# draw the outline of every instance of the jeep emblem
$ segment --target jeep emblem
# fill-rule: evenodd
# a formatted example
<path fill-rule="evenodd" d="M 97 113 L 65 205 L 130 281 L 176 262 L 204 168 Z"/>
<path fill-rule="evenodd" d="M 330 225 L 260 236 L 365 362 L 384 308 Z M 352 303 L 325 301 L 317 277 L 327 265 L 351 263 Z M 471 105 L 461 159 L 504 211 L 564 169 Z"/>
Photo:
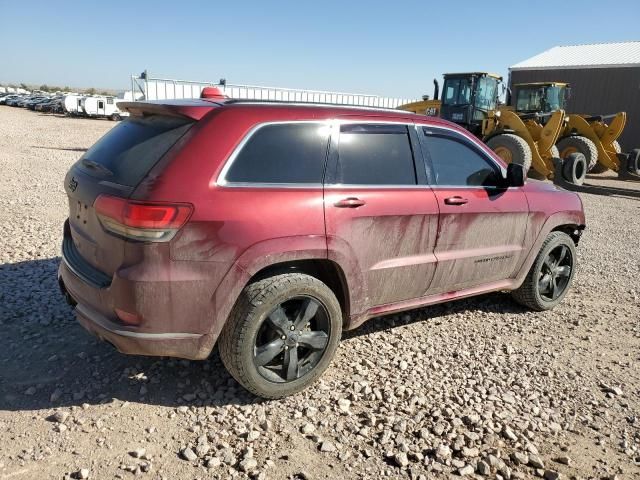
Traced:
<path fill-rule="evenodd" d="M 68 186 L 71 191 L 73 192 L 77 189 L 78 183 L 75 179 L 75 177 L 72 177 L 72 178 L 70 181 Z"/>

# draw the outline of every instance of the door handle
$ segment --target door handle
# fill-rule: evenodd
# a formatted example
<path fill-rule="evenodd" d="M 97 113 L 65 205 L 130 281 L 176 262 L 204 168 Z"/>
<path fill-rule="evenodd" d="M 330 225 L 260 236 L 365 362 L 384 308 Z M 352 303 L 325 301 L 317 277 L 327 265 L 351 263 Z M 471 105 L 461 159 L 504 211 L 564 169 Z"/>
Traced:
<path fill-rule="evenodd" d="M 445 204 L 450 205 L 454 205 L 459 206 L 464 205 L 468 203 L 468 199 L 458 196 L 454 196 L 452 197 L 446 198 L 444 201 Z"/>
<path fill-rule="evenodd" d="M 338 201 L 333 206 L 340 208 L 357 208 L 361 206 L 365 205 L 366 201 L 353 197 L 349 197 Z"/>

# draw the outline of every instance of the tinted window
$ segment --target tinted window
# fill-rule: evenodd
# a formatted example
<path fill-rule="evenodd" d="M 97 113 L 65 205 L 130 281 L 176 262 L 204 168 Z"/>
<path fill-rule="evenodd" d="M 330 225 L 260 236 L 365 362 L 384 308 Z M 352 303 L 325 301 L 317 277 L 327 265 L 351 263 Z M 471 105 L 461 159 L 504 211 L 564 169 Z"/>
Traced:
<path fill-rule="evenodd" d="M 95 144 L 82 156 L 77 165 L 91 175 L 102 177 L 116 183 L 131 186 L 137 185 L 145 175 L 181 136 L 193 125 L 193 121 L 175 117 L 153 115 L 142 118 L 132 117 L 120 123 L 112 129 Z"/>
<path fill-rule="evenodd" d="M 281 124 L 267 125 L 260 128 L 251 136 L 231 165 L 225 177 L 227 182 L 256 183 L 322 183 L 328 134 L 326 126 L 314 123 L 303 123 L 301 124 Z"/>
<path fill-rule="evenodd" d="M 341 130 L 338 151 L 338 161 L 336 179 L 336 183 L 342 184 L 365 185 L 416 185 L 416 179 L 412 151 L 406 126 L 398 125 L 349 125 L 341 125 Z"/>
<path fill-rule="evenodd" d="M 468 78 L 450 78 L 445 80 L 443 95 L 442 100 L 445 105 L 467 105 L 470 103 L 471 95 L 471 86 Z"/>
<path fill-rule="evenodd" d="M 430 129 L 423 129 L 426 136 L 426 145 L 431 164 L 431 177 L 436 185 L 459 186 L 496 186 L 501 173 L 497 166 L 468 144 L 464 139 L 450 136 L 430 133 Z"/>

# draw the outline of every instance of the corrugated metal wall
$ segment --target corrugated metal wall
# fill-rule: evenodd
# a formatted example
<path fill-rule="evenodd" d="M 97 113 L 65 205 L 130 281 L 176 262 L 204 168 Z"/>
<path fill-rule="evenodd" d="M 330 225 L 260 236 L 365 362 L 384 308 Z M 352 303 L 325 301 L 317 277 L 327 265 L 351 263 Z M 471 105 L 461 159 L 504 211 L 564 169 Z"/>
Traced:
<path fill-rule="evenodd" d="M 545 81 L 555 81 L 571 83 L 572 95 L 567 107 L 567 112 L 594 115 L 615 113 L 621 111 L 627 111 L 627 125 L 619 140 L 624 151 L 628 151 L 634 148 L 640 148 L 640 67 L 620 68 L 566 69 L 550 70 L 517 70 L 511 72 L 511 86 L 518 83 L 523 83 Z"/>

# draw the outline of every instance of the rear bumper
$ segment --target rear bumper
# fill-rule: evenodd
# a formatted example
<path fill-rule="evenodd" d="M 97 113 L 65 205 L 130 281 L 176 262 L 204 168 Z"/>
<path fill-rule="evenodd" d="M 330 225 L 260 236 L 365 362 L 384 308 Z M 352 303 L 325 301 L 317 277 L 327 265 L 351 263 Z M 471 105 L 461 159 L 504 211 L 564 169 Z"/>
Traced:
<path fill-rule="evenodd" d="M 76 305 L 76 313 L 79 321 L 89 332 L 112 344 L 121 352 L 131 354 L 169 356 L 191 359 L 205 359 L 210 354 L 230 308 L 219 301 L 218 289 L 223 273 L 223 266 L 214 262 L 175 262 L 162 255 L 150 256 L 142 262 L 117 270 L 111 277 L 92 267 L 73 246 L 68 227 L 66 227 L 58 276 L 60 286 L 70 302 Z M 132 315 L 136 320 L 122 321 L 116 310 Z"/>
<path fill-rule="evenodd" d="M 89 305 L 88 301 L 95 297 L 88 292 L 95 289 L 87 284 L 67 267 L 64 261 L 60 264 L 58 276 L 62 293 L 68 295 L 75 305 L 75 313 L 79 322 L 85 329 L 98 338 L 111 344 L 119 351 L 126 354 L 157 356 L 169 356 L 195 360 L 208 358 L 216 339 L 209 333 L 156 332 L 142 331 L 134 327 L 127 326 L 114 322 L 105 315 Z"/>
<path fill-rule="evenodd" d="M 175 333 L 150 333 L 136 332 L 124 329 L 119 325 L 115 324 L 97 312 L 82 304 L 77 304 L 75 311 L 79 323 L 94 336 L 113 345 L 118 351 L 127 354 L 176 357 L 196 360 L 208 358 L 213 342 L 209 335 L 203 334 Z"/>

